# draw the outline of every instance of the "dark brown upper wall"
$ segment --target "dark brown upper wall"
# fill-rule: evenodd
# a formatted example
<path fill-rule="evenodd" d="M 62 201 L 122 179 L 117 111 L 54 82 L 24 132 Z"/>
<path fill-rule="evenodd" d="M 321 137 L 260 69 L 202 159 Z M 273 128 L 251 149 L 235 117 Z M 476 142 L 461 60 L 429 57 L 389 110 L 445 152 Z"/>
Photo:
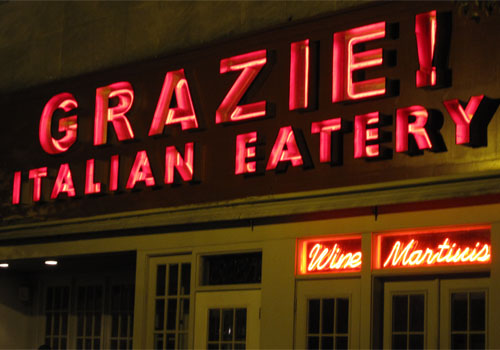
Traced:
<path fill-rule="evenodd" d="M 190 1 L 123 1 L 99 1 L 37 2 L 0 1 L 0 94 L 67 78 L 124 64 L 162 56 L 222 40 L 238 37 L 248 33 L 302 20 L 315 16 L 362 4 L 368 1 Z"/>

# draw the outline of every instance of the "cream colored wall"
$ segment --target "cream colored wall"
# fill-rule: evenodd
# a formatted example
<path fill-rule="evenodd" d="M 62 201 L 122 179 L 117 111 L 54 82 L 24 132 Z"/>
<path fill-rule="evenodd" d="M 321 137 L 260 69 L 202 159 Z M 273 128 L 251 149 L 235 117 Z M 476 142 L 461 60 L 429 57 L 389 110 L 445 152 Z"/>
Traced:
<path fill-rule="evenodd" d="M 493 261 L 491 268 L 491 311 L 500 308 L 500 262 L 495 253 L 500 245 L 500 204 L 433 210 L 423 210 L 414 212 L 380 215 L 376 218 L 372 216 L 263 225 L 263 226 L 217 229 L 115 238 L 109 238 L 53 243 L 25 246 L 0 246 L 0 258 L 28 258 L 134 250 L 138 251 L 137 264 L 135 321 L 134 346 L 141 348 L 145 339 L 144 321 L 146 317 L 146 303 L 148 260 L 150 256 L 166 255 L 178 252 L 193 252 L 193 258 L 204 252 L 221 251 L 236 251 L 244 249 L 263 249 L 261 344 L 262 348 L 291 348 L 293 343 L 295 283 L 294 269 L 295 259 L 295 238 L 300 237 L 355 233 L 362 233 L 363 239 L 364 268 L 359 275 L 362 290 L 361 299 L 363 314 L 361 318 L 361 348 L 368 348 L 371 344 L 371 322 L 370 317 L 373 275 L 381 275 L 378 271 L 372 272 L 369 265 L 372 232 L 436 226 L 482 224 L 492 223 L 492 239 Z M 500 334 L 490 331 L 490 348 L 500 348 Z M 498 323 L 497 313 L 490 313 L 490 325 Z"/>
<path fill-rule="evenodd" d="M 0 349 L 24 349 L 36 347 L 40 345 L 33 342 L 34 322 L 35 318 L 32 314 L 32 306 L 31 302 L 24 302 L 19 299 L 19 288 L 26 286 L 22 278 L 16 277 L 9 274 L 2 273 L 0 276 Z"/>

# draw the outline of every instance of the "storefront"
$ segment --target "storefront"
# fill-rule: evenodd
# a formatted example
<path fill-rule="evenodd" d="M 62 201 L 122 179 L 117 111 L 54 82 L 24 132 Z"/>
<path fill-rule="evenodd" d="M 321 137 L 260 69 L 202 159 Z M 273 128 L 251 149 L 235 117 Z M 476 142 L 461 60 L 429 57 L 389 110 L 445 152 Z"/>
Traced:
<path fill-rule="evenodd" d="M 498 14 L 475 22 L 461 16 L 455 3 L 381 3 L 160 59 L 91 74 L 2 97 L 0 103 L 4 116 L 1 138 L 5 151 L 2 155 L 2 216 L 0 256 L 0 336 L 8 347 L 37 347 L 45 343 L 53 349 L 190 348 L 226 349 L 281 348 L 500 348 L 500 335 L 494 333 L 500 301 L 500 265 L 495 254 L 500 243 L 499 82 Z"/>

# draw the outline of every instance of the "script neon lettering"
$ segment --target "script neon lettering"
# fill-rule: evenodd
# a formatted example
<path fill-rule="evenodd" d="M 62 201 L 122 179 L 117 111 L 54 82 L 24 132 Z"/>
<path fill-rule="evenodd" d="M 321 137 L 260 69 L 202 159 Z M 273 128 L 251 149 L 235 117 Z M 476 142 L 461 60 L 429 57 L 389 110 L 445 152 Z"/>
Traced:
<path fill-rule="evenodd" d="M 360 251 L 356 252 L 344 252 L 338 244 L 334 244 L 334 246 L 330 248 L 318 243 L 311 248 L 308 254 L 308 258 L 310 261 L 307 268 L 307 272 L 330 270 L 341 270 L 356 269 L 360 267 L 362 262 L 362 254 Z"/>
<path fill-rule="evenodd" d="M 467 263 L 480 263 L 489 262 L 491 258 L 491 249 L 489 244 L 478 242 L 473 247 L 465 246 L 460 246 L 456 242 L 452 242 L 449 238 L 445 238 L 444 241 L 435 248 L 426 247 L 422 249 L 418 249 L 418 241 L 414 239 L 405 244 L 400 241 L 396 241 L 393 245 L 391 250 L 382 267 L 408 267 L 425 266 Z"/>

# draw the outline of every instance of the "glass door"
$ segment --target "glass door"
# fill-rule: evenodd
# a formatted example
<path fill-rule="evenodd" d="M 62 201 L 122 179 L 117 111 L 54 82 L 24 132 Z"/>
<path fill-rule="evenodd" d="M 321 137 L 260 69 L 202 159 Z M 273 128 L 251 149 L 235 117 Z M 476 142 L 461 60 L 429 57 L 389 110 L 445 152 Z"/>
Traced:
<path fill-rule="evenodd" d="M 488 348 L 488 328 L 489 280 L 485 278 L 481 279 L 453 280 L 445 280 L 441 282 L 441 314 L 440 343 L 440 348 L 465 349 L 484 349 Z"/>
<path fill-rule="evenodd" d="M 439 283 L 437 279 L 432 281 L 390 282 L 384 283 L 384 348 L 395 349 L 429 349 L 438 347 L 438 293 Z"/>
<path fill-rule="evenodd" d="M 245 290 L 241 291 L 205 292 L 197 292 L 196 297 L 195 332 L 194 348 L 198 349 L 255 349 L 260 347 L 260 298 L 261 294 L 260 290 Z"/>
<path fill-rule="evenodd" d="M 340 279 L 332 280 L 297 281 L 297 300 L 295 342 L 295 349 L 336 349 L 359 348 L 360 292 L 360 284 L 358 279 Z"/>
<path fill-rule="evenodd" d="M 178 256 L 158 257 L 150 259 L 150 264 L 148 296 L 148 313 L 147 328 L 148 333 L 146 347 L 150 349 L 186 349 L 191 348 L 189 336 L 192 322 L 190 317 L 192 301 L 191 300 L 191 256 L 187 255 L 185 256 Z"/>

